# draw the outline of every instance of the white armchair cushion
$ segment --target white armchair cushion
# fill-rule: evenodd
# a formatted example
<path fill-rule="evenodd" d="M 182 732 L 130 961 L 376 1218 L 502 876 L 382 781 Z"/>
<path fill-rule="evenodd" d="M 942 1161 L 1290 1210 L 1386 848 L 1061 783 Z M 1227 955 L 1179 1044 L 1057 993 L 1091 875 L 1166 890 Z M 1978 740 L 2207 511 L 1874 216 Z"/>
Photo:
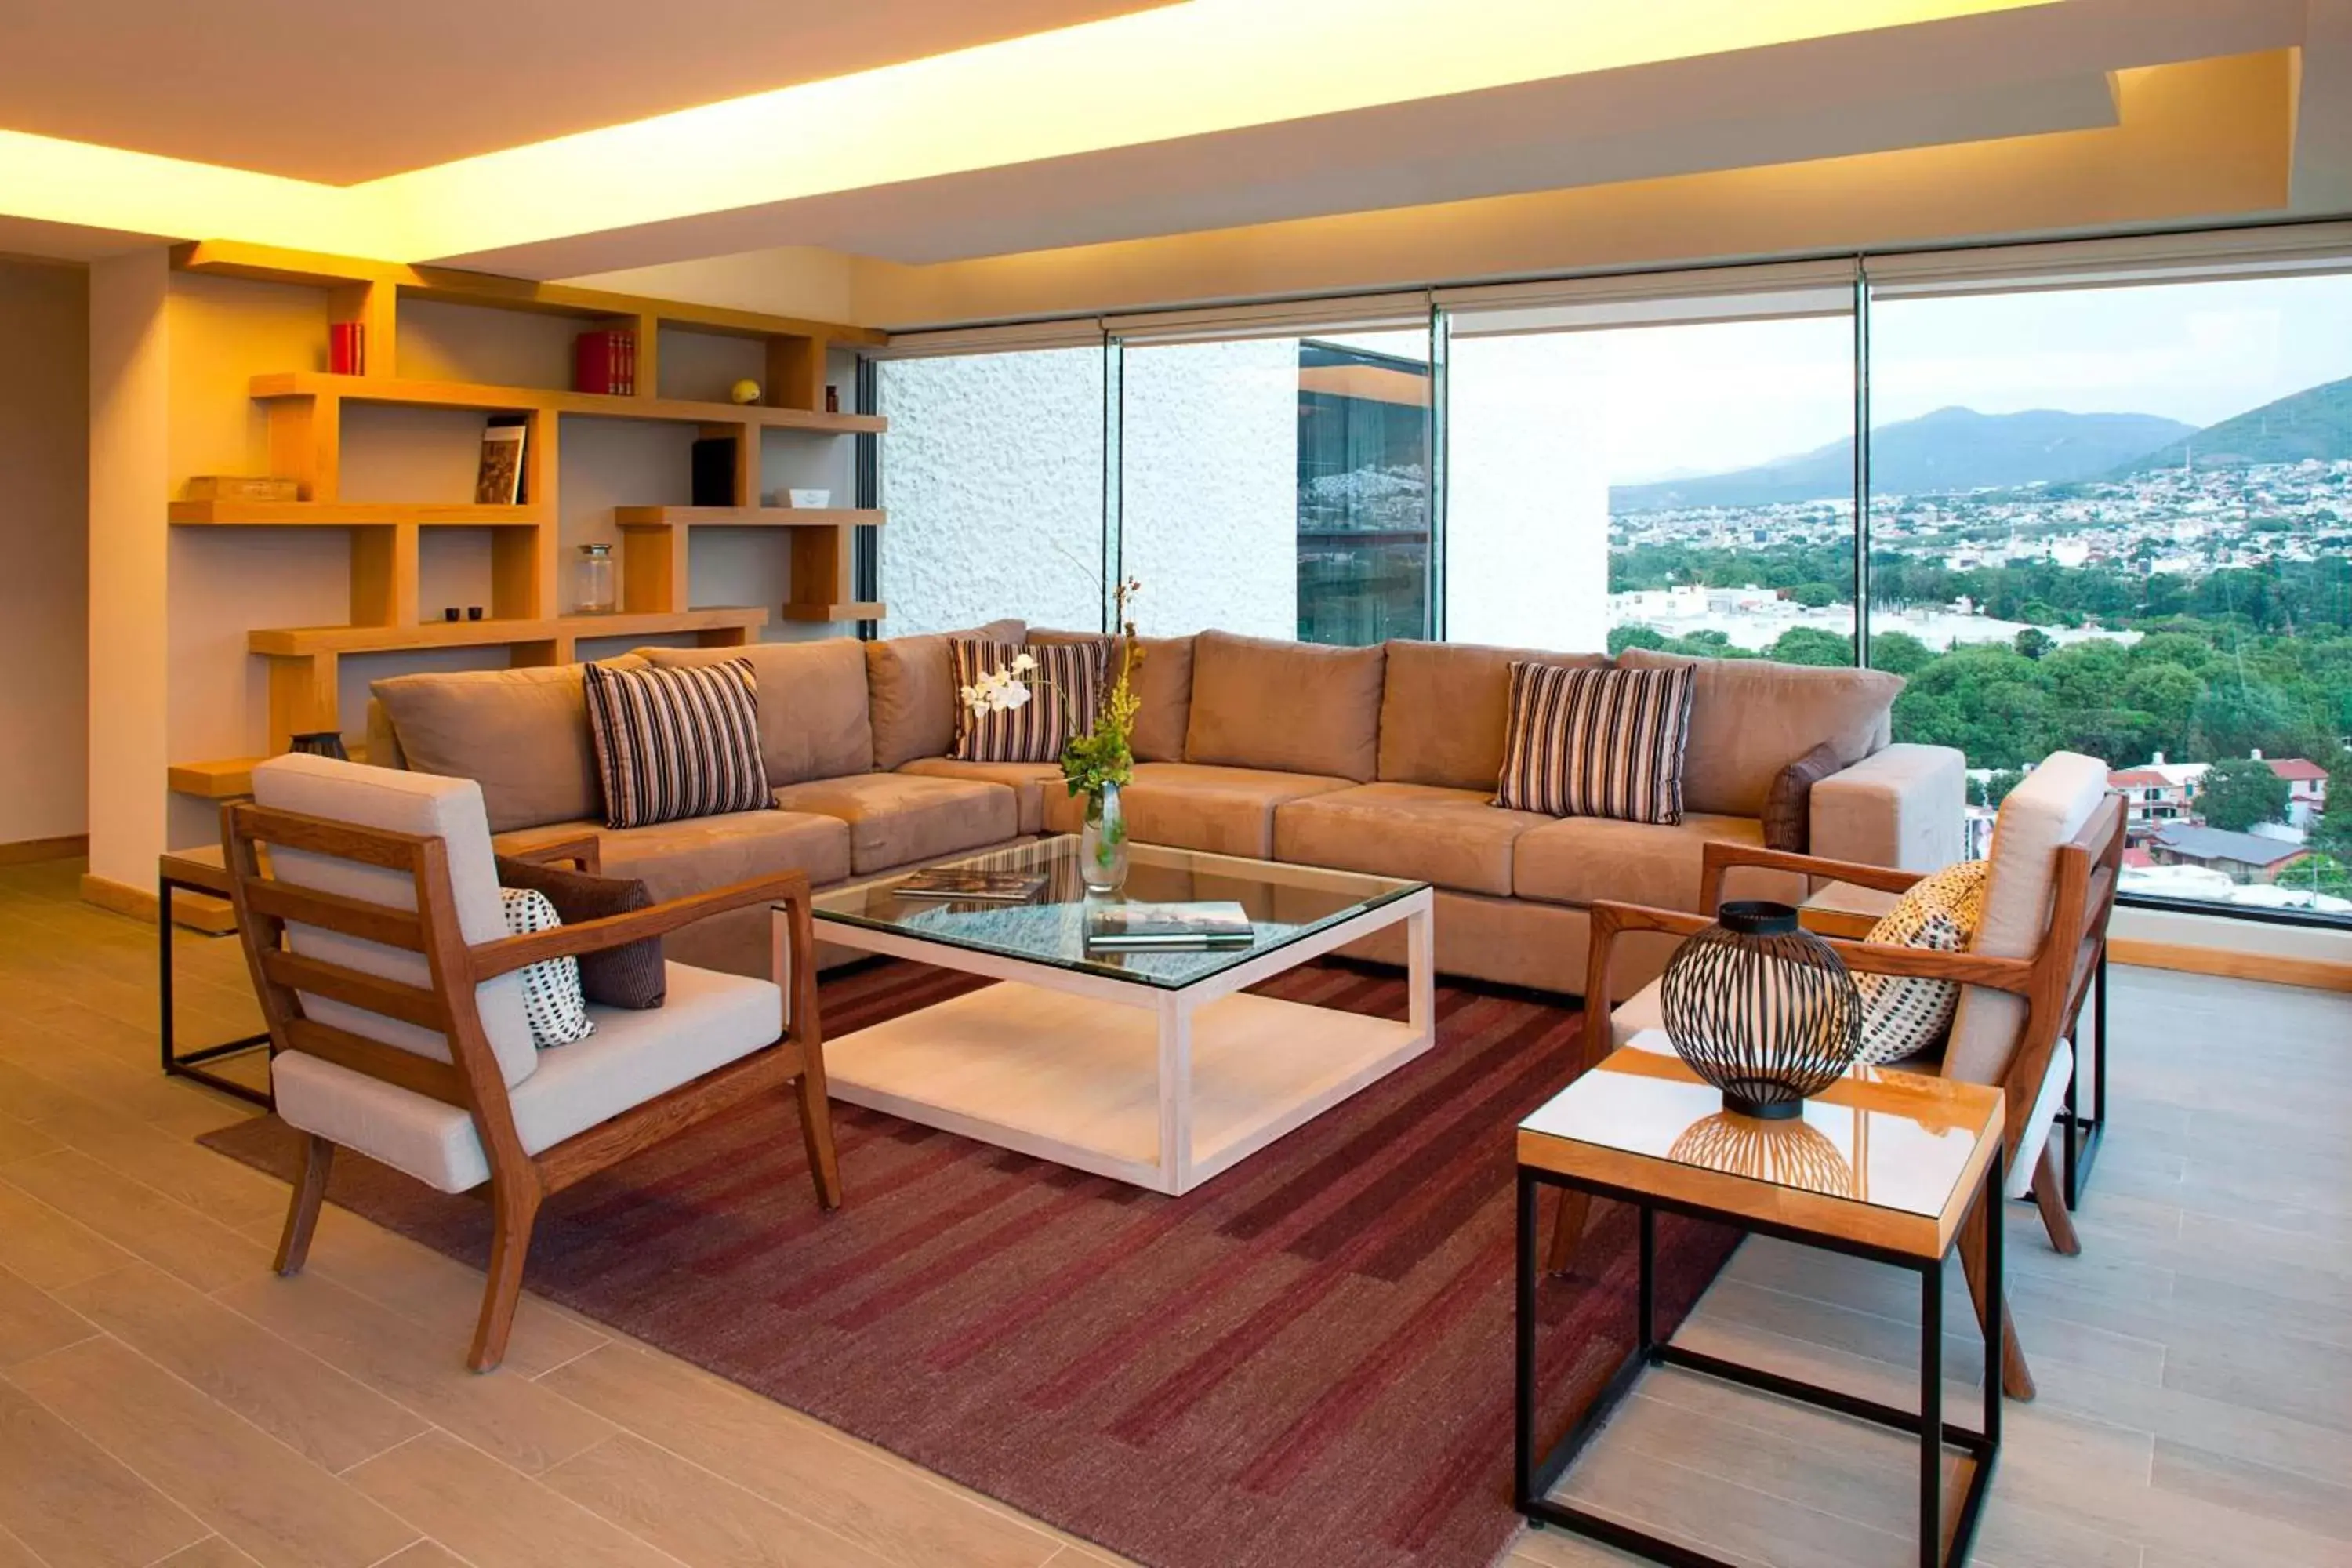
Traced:
<path fill-rule="evenodd" d="M 2048 929 L 2054 895 L 2057 850 L 2074 837 L 2094 815 L 2107 791 L 2106 763 L 2075 752 L 2053 752 L 2011 792 L 2000 806 L 1990 852 L 1982 917 L 1970 952 L 1995 957 L 2032 958 Z M 2017 1047 L 2030 1009 L 2024 996 L 1969 985 L 1962 991 L 1944 1059 L 1946 1077 L 1979 1083 L 2000 1082 Z"/>
<path fill-rule="evenodd" d="M 661 1008 L 642 1011 L 591 1005 L 593 1036 L 542 1057 L 538 1071 L 510 1091 L 513 1116 L 524 1152 L 534 1154 L 775 1041 L 782 1033 L 782 993 L 770 982 L 672 963 L 667 965 L 667 1000 Z M 296 1052 L 286 1052 L 272 1063 L 278 1113 L 289 1123 L 395 1167 L 445 1192 L 464 1192 L 489 1179 L 490 1170 L 469 1112 Z"/>
<path fill-rule="evenodd" d="M 346 824 L 443 838 L 460 933 L 468 944 L 488 943 L 508 935 L 480 788 L 472 781 L 365 766 L 302 753 L 272 758 L 253 769 L 254 795 L 258 805 Z M 404 872 L 272 846 L 269 864 L 274 876 L 295 886 L 348 896 L 404 910 L 415 908 L 413 882 Z M 487 982 L 477 989 L 477 1005 L 487 1037 L 509 1087 L 530 1077 L 538 1054 L 526 1014 L 521 976 L 511 973 Z M 290 945 L 299 953 L 413 985 L 431 988 L 430 969 L 423 955 L 298 924 L 289 927 Z M 304 1014 L 319 1022 L 436 1059 L 452 1060 L 448 1040 L 440 1034 L 347 1005 L 303 994 Z"/>
<path fill-rule="evenodd" d="M 2059 1112 L 2063 1109 L 2066 1089 L 2074 1070 L 2074 1056 L 2070 1042 L 2062 1037 L 2055 1046 L 2030 1116 L 2023 1128 L 2016 1159 L 2004 1175 L 2004 1193 L 2011 1198 L 2024 1198 L 2032 1184 L 2037 1165 Z"/>

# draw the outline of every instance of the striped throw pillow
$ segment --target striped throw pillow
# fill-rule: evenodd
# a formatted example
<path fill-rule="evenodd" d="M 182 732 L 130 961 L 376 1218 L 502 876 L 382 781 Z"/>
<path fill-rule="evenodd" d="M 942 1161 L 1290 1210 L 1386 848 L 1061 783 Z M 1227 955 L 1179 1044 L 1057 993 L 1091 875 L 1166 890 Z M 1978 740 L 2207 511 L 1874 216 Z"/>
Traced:
<path fill-rule="evenodd" d="M 1517 660 L 1510 664 L 1510 702 L 1505 752 L 1496 805 L 1558 816 L 1592 816 L 1674 826 L 1682 820 L 1684 761 L 1692 704 L 1694 672 L 1691 667 L 1660 669 L 1568 668 Z"/>
<path fill-rule="evenodd" d="M 998 763 L 1057 763 L 1069 739 L 1092 730 L 1099 710 L 1104 668 L 1104 645 L 1093 641 L 1021 647 L 976 638 L 957 638 L 950 643 L 958 700 L 954 760 Z M 1018 708 L 983 714 L 974 714 L 961 695 L 982 676 L 1011 670 L 1015 658 L 1024 654 L 1035 659 L 1031 700 Z"/>
<path fill-rule="evenodd" d="M 760 748 L 756 680 L 751 662 L 745 658 L 698 667 L 615 670 L 591 664 L 583 667 L 584 695 L 609 828 L 625 829 L 681 819 L 772 807 L 773 804 Z"/>

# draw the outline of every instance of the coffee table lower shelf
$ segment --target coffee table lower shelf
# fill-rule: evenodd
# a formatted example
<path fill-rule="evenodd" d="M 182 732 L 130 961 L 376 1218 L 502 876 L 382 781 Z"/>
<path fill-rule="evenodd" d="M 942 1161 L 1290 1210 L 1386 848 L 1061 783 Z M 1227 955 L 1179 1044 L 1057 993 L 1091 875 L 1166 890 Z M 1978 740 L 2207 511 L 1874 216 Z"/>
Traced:
<path fill-rule="evenodd" d="M 1243 993 L 1185 1006 L 1137 1007 L 1007 980 L 824 1043 L 830 1094 L 836 1099 L 1140 1186 L 1177 1194 L 1212 1178 L 1421 1054 L 1432 1042 L 1428 1027 Z"/>

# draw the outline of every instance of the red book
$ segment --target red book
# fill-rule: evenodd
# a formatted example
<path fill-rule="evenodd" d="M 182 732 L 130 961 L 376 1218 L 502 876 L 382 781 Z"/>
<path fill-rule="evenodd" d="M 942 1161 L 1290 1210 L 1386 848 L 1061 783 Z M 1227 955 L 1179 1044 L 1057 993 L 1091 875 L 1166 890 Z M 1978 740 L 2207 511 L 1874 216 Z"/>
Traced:
<path fill-rule="evenodd" d="M 618 342 L 621 363 L 620 389 L 625 395 L 635 395 L 636 392 L 636 341 L 634 331 L 622 331 L 614 333 Z"/>
<path fill-rule="evenodd" d="M 621 391 L 617 334 L 608 330 L 581 333 L 575 340 L 574 366 L 574 390 L 608 395 Z"/>
<path fill-rule="evenodd" d="M 345 375 L 365 374 L 364 324 L 357 321 L 333 322 L 331 326 L 330 370 L 331 374 Z"/>

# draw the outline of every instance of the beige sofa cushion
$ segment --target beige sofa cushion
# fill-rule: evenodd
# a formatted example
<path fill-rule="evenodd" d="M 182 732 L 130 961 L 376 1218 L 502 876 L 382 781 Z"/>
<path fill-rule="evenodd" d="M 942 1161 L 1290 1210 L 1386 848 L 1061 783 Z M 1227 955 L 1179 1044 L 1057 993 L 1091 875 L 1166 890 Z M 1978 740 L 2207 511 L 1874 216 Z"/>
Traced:
<path fill-rule="evenodd" d="M 721 648 L 645 648 L 639 654 L 658 668 L 686 668 L 745 658 L 751 664 L 757 684 L 761 750 L 771 785 L 862 773 L 873 767 L 873 734 L 869 715 L 866 645 L 854 637 L 837 637 L 799 642 L 772 642 Z"/>
<path fill-rule="evenodd" d="M 1206 631 L 1193 639 L 1192 700 L 1186 734 L 1185 762 L 1339 777 L 1364 784 L 1376 776 L 1384 649 L 1342 648 Z"/>
<path fill-rule="evenodd" d="M 494 834 L 549 823 L 601 817 L 603 806 L 579 665 L 560 666 L 405 675 L 375 680 L 371 690 L 383 706 L 408 768 L 420 773 L 475 779 L 481 784 L 489 828 Z M 598 662 L 610 668 L 645 668 L 645 660 L 632 655 Z"/>
<path fill-rule="evenodd" d="M 1486 791 L 1491 799 L 1503 763 L 1509 707 L 1509 666 L 1515 659 L 1573 668 L 1607 668 L 1610 660 L 1599 654 L 1569 654 L 1472 645 L 1393 640 L 1388 643 L 1379 731 L 1378 773 L 1380 780 Z"/>
<path fill-rule="evenodd" d="M 888 773 L 919 757 L 946 755 L 953 747 L 957 696 L 949 644 L 954 637 L 978 637 L 1015 645 L 1024 639 L 1024 622 L 1007 618 L 969 630 L 880 640 L 866 644 L 874 768 Z"/>
<path fill-rule="evenodd" d="M 1549 821 L 1520 835 L 1514 842 L 1514 893 L 1520 898 L 1584 906 L 1601 900 L 1689 912 L 1701 912 L 1699 896 L 1704 847 L 1710 839 L 1761 847 L 1761 823 L 1757 818 L 1687 813 L 1679 826 L 1643 824 L 1608 818 L 1575 817 Z M 1803 897 L 1802 879 L 1787 874 L 1742 868 L 1727 876 L 1724 898 L 1801 902 Z"/>
<path fill-rule="evenodd" d="M 635 829 L 609 830 L 593 821 L 574 821 L 499 835 L 495 842 L 499 853 L 510 854 L 559 839 L 592 835 L 599 839 L 604 873 L 642 879 L 656 902 L 782 871 L 800 870 L 817 887 L 842 880 L 851 873 L 850 837 L 846 826 L 832 816 L 763 810 L 676 821 Z M 664 936 L 663 952 L 668 962 L 765 978 L 772 970 L 772 926 L 768 909 L 757 906 L 707 918 Z"/>
<path fill-rule="evenodd" d="M 1183 761 L 1192 684 L 1193 637 L 1140 637 L 1137 638 L 1140 656 L 1130 680 L 1139 706 L 1129 743 L 1137 761 Z M 1032 629 L 1025 640 L 1037 645 L 1097 641 L 1102 634 Z"/>
<path fill-rule="evenodd" d="M 813 781 L 784 786 L 774 792 L 778 805 L 786 811 L 823 814 L 847 825 L 852 872 L 863 875 L 961 850 L 989 846 L 1013 837 L 1018 830 L 1019 808 L 1010 787 L 971 780 L 893 772 Z"/>
<path fill-rule="evenodd" d="M 1491 792 L 1382 781 L 1284 804 L 1276 812 L 1275 853 L 1280 860 L 1422 880 L 1457 890 L 1507 896 L 1513 886 L 1512 845 L 1521 834 L 1554 819 L 1540 815 L 1500 809 L 1490 805 Z"/>
<path fill-rule="evenodd" d="M 1057 763 L 968 762 L 944 757 L 915 759 L 897 770 L 902 774 L 970 781 L 1003 786 L 1013 791 L 1017 813 L 1017 833 L 1026 836 L 1044 832 L 1048 799 L 1067 795 L 1063 775 Z"/>
<path fill-rule="evenodd" d="M 1698 659 L 1629 647 L 1616 660 L 1622 668 L 1651 669 L 1694 666 L 1696 670 L 1683 795 L 1687 811 L 1759 817 L 1773 781 L 1782 770 L 1822 742 L 1832 745 L 1841 766 L 1850 766 L 1870 753 L 1885 732 L 1892 703 L 1905 684 L 1902 678 L 1879 670 L 1801 666 L 1750 659 Z"/>
<path fill-rule="evenodd" d="M 1132 782 L 1121 794 L 1130 837 L 1136 841 L 1258 858 L 1273 858 L 1276 810 L 1287 802 L 1349 787 L 1352 781 L 1335 777 L 1178 763 L 1137 763 Z M 1070 800 L 1065 807 L 1048 802 L 1047 826 L 1058 831 L 1074 830 L 1083 803 Z"/>

